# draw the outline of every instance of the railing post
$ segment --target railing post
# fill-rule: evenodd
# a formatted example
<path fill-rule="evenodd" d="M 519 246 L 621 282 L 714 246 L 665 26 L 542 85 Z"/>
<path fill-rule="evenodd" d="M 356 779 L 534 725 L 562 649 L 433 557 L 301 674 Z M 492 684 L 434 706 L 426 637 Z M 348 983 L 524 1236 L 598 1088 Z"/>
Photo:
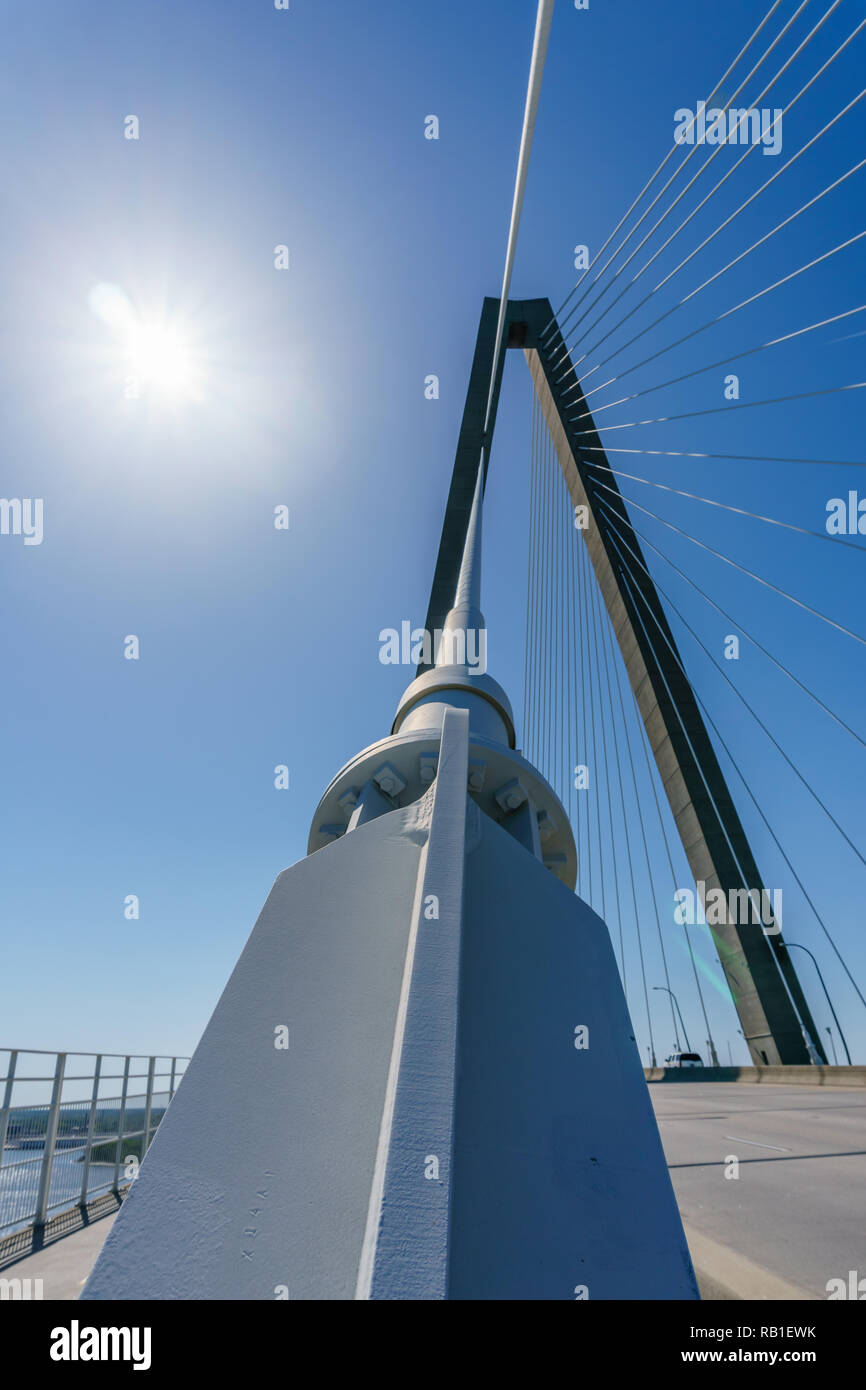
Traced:
<path fill-rule="evenodd" d="M 121 1105 L 114 1172 L 113 1185 L 113 1192 L 119 1196 L 119 1172 L 123 1139 L 124 1135 L 126 1104 L 131 1057 L 126 1055 L 125 1061 L 122 1088 Z"/>
<path fill-rule="evenodd" d="M 57 1053 L 54 1078 L 40 1174 L 34 1222 L 34 1226 L 43 1226 L 46 1220 L 50 1191 L 50 1187 L 59 1119 L 59 1112 L 67 1053 Z"/>
<path fill-rule="evenodd" d="M 149 1057 L 144 1121 L 144 1131 L 142 1139 L 142 1146 L 141 1157 L 142 1161 L 149 1145 L 153 1095 L 156 1057 Z"/>
<path fill-rule="evenodd" d="M 171 1063 L 171 1070 L 169 1090 L 169 1103 L 170 1103 L 175 1091 L 176 1063 L 178 1058 L 172 1056 Z"/>
<path fill-rule="evenodd" d="M 98 1054 L 96 1058 L 92 1093 L 85 1144 L 84 1161 L 84 1168 L 79 1205 L 86 1206 L 94 1131 L 101 1071 L 102 1055 Z"/>
<path fill-rule="evenodd" d="M 2 1157 L 6 1141 L 13 1088 L 18 1055 L 18 1050 L 10 1050 L 9 1067 L 5 1080 L 3 1103 L 0 1109 L 0 1165 L 2 1165 Z"/>

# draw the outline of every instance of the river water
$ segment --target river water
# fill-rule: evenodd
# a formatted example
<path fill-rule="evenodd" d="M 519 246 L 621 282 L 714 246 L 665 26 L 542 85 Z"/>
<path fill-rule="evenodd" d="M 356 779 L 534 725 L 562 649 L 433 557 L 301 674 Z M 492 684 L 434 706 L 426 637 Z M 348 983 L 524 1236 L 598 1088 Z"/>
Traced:
<path fill-rule="evenodd" d="M 17 1149 L 5 1148 L 0 1166 L 0 1237 L 29 1225 L 35 1212 L 43 1150 L 37 1148 Z M 56 1151 L 54 1159 L 49 1199 L 49 1217 L 78 1203 L 84 1171 L 81 1148 Z M 114 1167 L 113 1163 L 91 1163 L 88 1179 L 88 1199 L 108 1190 L 113 1182 Z"/>

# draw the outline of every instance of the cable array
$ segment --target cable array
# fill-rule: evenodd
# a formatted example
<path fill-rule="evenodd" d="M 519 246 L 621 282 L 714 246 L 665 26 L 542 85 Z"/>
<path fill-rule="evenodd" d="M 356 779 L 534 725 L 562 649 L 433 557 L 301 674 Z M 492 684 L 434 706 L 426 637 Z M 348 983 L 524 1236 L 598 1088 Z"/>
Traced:
<path fill-rule="evenodd" d="M 837 475 L 835 499 L 822 497 L 835 470 L 866 469 L 844 442 L 860 440 L 855 413 L 865 381 L 861 305 L 851 295 L 862 275 L 865 229 L 855 224 L 866 159 L 851 158 L 852 119 L 862 116 L 865 19 L 848 20 L 844 0 L 821 5 L 775 1 L 731 61 L 708 100 L 740 126 L 769 97 L 780 141 L 792 112 L 797 141 L 776 166 L 760 156 L 760 142 L 673 144 L 541 333 L 538 352 L 589 501 L 588 530 L 578 520 L 541 406 L 533 393 L 524 727 L 527 756 L 544 771 L 571 817 L 578 851 L 578 891 L 607 921 L 627 996 L 643 1016 L 653 1057 L 660 1028 L 650 990 L 671 990 L 672 950 L 688 958 L 693 1008 L 712 1056 L 719 1009 L 731 999 L 711 935 L 673 926 L 668 885 L 688 883 L 689 870 L 596 574 L 593 527 L 602 527 L 616 583 L 638 615 L 643 640 L 688 680 L 727 780 L 739 789 L 758 851 L 797 897 L 795 929 L 831 951 L 838 982 L 866 1003 L 823 901 L 822 862 L 809 862 L 790 827 L 780 829 L 776 783 L 792 788 L 801 814 L 834 866 L 866 871 L 855 798 L 836 774 L 866 752 L 866 728 L 853 693 L 865 675 L 855 597 L 862 589 L 864 543 L 856 475 Z M 649 580 L 665 615 L 665 626 L 645 598 Z M 788 966 L 778 950 L 775 958 L 790 998 Z M 673 1040 L 679 1046 L 680 1024 L 669 996 Z M 665 402 L 636 412 L 635 401 Z"/>

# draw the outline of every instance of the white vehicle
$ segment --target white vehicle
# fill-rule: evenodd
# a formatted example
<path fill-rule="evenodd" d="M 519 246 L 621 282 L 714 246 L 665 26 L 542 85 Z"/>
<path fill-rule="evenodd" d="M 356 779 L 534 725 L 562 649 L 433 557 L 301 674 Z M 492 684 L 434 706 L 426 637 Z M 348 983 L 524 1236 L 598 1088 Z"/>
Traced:
<path fill-rule="evenodd" d="M 667 1057 L 664 1064 L 667 1067 L 703 1067 L 703 1062 L 699 1054 L 691 1052 L 676 1052 Z"/>

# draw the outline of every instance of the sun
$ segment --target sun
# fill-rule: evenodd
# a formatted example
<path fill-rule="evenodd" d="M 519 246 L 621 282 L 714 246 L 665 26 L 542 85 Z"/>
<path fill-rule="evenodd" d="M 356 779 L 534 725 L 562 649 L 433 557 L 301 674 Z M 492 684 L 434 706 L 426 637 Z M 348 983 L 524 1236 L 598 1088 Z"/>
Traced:
<path fill-rule="evenodd" d="M 196 375 L 194 362 L 189 344 L 180 330 L 173 326 L 150 322 L 135 321 L 130 325 L 125 337 L 124 349 L 130 376 L 144 388 L 175 396 L 188 396 L 193 393 Z"/>
<path fill-rule="evenodd" d="M 111 354 L 116 368 L 124 377 L 124 395 L 128 398 L 148 397 L 170 400 L 174 403 L 201 400 L 204 381 L 202 362 L 189 331 L 181 320 L 160 310 L 150 310 L 135 306 L 119 286 L 102 282 L 93 288 L 89 296 L 91 310 L 111 332 Z"/>

